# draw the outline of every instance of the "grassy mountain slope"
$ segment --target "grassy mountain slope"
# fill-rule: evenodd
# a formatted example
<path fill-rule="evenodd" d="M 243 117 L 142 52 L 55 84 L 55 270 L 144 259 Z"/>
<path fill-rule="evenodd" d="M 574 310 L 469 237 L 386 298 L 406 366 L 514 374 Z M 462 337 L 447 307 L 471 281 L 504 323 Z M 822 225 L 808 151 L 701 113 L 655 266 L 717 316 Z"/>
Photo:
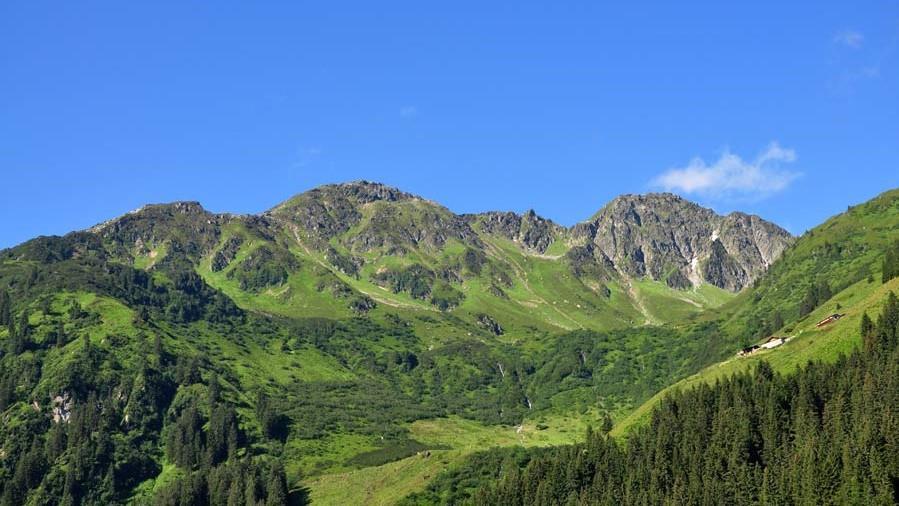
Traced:
<path fill-rule="evenodd" d="M 452 464 L 484 445 L 517 444 L 544 445 L 570 441 L 583 425 L 608 413 L 619 416 L 672 381 L 717 360 L 736 343 L 715 322 L 699 319 L 702 309 L 720 306 L 734 295 L 709 285 L 685 289 L 619 272 L 565 229 L 532 214 L 458 216 L 434 203 L 381 185 L 361 183 L 322 187 L 296 197 L 257 217 L 214 214 L 191 202 L 148 206 L 83 232 L 36 239 L 0 253 L 0 290 L 7 312 L 0 333 L 0 483 L 0 504 L 39 503 L 52 496 L 76 504 L 114 504 L 132 501 L 171 505 L 201 496 L 211 501 L 251 488 L 256 499 L 276 501 L 288 483 L 299 498 L 303 484 L 309 482 L 313 496 L 329 497 L 328 484 L 360 472 L 373 488 L 391 470 L 429 450 Z M 451 442 L 421 428 L 428 422 L 459 434 Z M 416 481 L 397 488 L 420 486 L 433 468 L 419 465 Z M 645 324 L 677 321 L 667 328 Z M 372 497 L 395 493 L 379 488 Z"/>

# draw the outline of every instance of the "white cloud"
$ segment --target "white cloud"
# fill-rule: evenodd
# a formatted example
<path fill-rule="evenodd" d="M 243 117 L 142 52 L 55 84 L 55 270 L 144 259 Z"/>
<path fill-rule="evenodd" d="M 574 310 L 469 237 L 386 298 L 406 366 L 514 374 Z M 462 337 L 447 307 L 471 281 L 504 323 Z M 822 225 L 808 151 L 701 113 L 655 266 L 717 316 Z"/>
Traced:
<path fill-rule="evenodd" d="M 399 113 L 401 117 L 406 118 L 411 118 L 417 116 L 418 112 L 417 108 L 413 106 L 404 106 L 400 108 Z"/>
<path fill-rule="evenodd" d="M 777 142 L 773 142 L 752 161 L 747 161 L 727 150 L 713 164 L 709 164 L 699 157 L 692 159 L 687 166 L 670 169 L 653 179 L 652 186 L 667 190 L 713 197 L 729 197 L 758 199 L 783 190 L 798 177 L 799 173 L 783 170 L 781 166 L 795 161 L 797 157 L 794 150 L 781 147 Z"/>
<path fill-rule="evenodd" d="M 861 47 L 865 37 L 860 32 L 853 30 L 843 30 L 835 35 L 833 39 L 835 43 L 843 45 L 850 48 L 857 49 Z"/>

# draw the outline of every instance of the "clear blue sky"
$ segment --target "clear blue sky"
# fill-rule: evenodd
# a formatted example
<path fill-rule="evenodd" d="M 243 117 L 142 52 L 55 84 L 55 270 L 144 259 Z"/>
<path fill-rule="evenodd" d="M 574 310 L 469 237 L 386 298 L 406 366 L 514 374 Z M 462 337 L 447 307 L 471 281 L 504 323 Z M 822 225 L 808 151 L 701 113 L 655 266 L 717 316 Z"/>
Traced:
<path fill-rule="evenodd" d="M 458 212 L 529 208 L 566 225 L 585 219 L 616 194 L 670 189 L 724 212 L 737 209 L 758 213 L 797 233 L 899 182 L 899 0 L 841 2 L 545 2 L 541 3 L 435 2 L 3 2 L 0 11 L 0 248 L 40 234 L 59 234 L 94 224 L 150 202 L 196 199 L 213 211 L 257 212 L 321 183 L 361 179 L 382 181 L 438 201 Z"/>

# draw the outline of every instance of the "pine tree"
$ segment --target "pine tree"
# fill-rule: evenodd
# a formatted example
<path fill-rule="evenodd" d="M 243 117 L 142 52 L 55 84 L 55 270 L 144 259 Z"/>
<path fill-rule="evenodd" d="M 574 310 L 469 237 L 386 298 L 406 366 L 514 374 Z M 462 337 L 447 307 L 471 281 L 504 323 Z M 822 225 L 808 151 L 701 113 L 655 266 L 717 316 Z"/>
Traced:
<path fill-rule="evenodd" d="M 65 423 L 53 423 L 49 431 L 46 443 L 46 452 L 48 460 L 52 462 L 62 455 L 66 448 L 66 442 Z"/>
<path fill-rule="evenodd" d="M 221 393 L 220 386 L 217 373 L 213 371 L 210 376 L 208 387 L 208 401 L 211 410 L 221 399 Z"/>
<path fill-rule="evenodd" d="M 897 241 L 886 251 L 884 257 L 882 265 L 882 282 L 885 283 L 898 276 L 899 276 L 899 241 Z"/>
<path fill-rule="evenodd" d="M 177 382 L 182 385 L 189 385 L 199 383 L 201 379 L 198 362 L 195 357 L 178 357 L 175 372 L 175 377 Z"/>
<path fill-rule="evenodd" d="M 202 427 L 204 422 L 199 412 L 195 398 L 191 399 L 190 403 L 183 410 L 169 434 L 166 446 L 166 450 L 170 459 L 182 468 L 191 469 L 198 465 L 202 460 L 204 444 Z"/>
<path fill-rule="evenodd" d="M 159 364 L 163 364 L 164 352 L 161 336 L 158 332 L 154 336 L 154 354 L 156 355 Z"/>
<path fill-rule="evenodd" d="M 20 353 L 29 346 L 32 329 L 29 322 L 29 314 L 27 309 L 20 314 L 17 332 L 17 335 L 19 339 Z"/>
<path fill-rule="evenodd" d="M 602 422 L 601 429 L 604 434 L 608 434 L 613 428 L 613 422 L 611 418 L 608 413 L 604 413 Z"/>
<path fill-rule="evenodd" d="M 772 329 L 775 331 L 780 330 L 784 325 L 784 321 L 782 316 L 779 311 L 775 311 L 772 317 Z"/>
<path fill-rule="evenodd" d="M 817 287 L 817 295 L 816 293 L 817 301 L 817 306 L 827 301 L 833 296 L 831 286 L 825 281 L 820 281 Z"/>
<path fill-rule="evenodd" d="M 260 391 L 257 395 L 256 406 L 256 414 L 264 435 L 268 438 L 283 440 L 287 437 L 288 427 L 288 420 L 283 414 L 278 413 L 274 405 L 265 393 Z"/>
<path fill-rule="evenodd" d="M 28 322 L 28 315 L 26 309 L 20 316 L 18 325 L 14 324 L 11 317 L 8 325 L 9 333 L 8 349 L 10 354 L 14 355 L 18 355 L 24 352 L 27 348 L 29 343 L 30 329 Z"/>
<path fill-rule="evenodd" d="M 218 404 L 211 411 L 207 434 L 207 463 L 212 466 L 219 464 L 235 454 L 240 444 L 240 438 L 236 414 L 231 406 L 223 404 Z"/>
<path fill-rule="evenodd" d="M 58 320 L 57 324 L 55 344 L 57 348 L 64 347 L 66 343 L 67 337 L 65 333 L 64 324 L 62 320 Z"/>
<path fill-rule="evenodd" d="M 272 465 L 269 478 L 266 489 L 267 491 L 266 506 L 286 506 L 288 497 L 287 485 L 284 467 L 280 460 L 276 460 Z"/>
<path fill-rule="evenodd" d="M 245 495 L 245 504 L 254 506 L 257 504 L 258 494 L 258 490 L 256 478 L 255 473 L 250 472 L 246 474 Z"/>
<path fill-rule="evenodd" d="M 817 305 L 817 300 L 814 289 L 810 288 L 806 293 L 800 304 L 799 309 L 799 316 L 803 317 L 807 315 L 813 311 Z"/>
<path fill-rule="evenodd" d="M 83 315 L 83 310 L 81 306 L 77 301 L 73 301 L 70 306 L 68 312 L 69 320 L 74 321 L 80 319 Z"/>
<path fill-rule="evenodd" d="M 231 485 L 227 501 L 227 506 L 245 506 L 243 491 L 239 480 L 234 480 Z"/>
<path fill-rule="evenodd" d="M 864 312 L 860 324 L 860 333 L 865 349 L 870 352 L 873 347 L 874 339 L 875 325 L 866 312 Z"/>
<path fill-rule="evenodd" d="M 7 290 L 2 290 L 0 293 L 0 326 L 6 325 L 10 324 L 12 320 L 11 315 L 11 300 L 9 294 Z"/>

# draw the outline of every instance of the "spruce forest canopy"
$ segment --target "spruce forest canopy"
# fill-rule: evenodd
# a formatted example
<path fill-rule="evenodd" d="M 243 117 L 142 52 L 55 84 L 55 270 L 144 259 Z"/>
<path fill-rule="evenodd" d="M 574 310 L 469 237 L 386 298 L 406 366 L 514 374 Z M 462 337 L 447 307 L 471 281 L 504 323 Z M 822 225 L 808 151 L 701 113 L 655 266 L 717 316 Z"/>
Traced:
<path fill-rule="evenodd" d="M 150 205 L 79 232 L 39 237 L 0 252 L 0 505 L 523 504 L 895 504 L 899 497 L 899 190 L 888 191 L 796 237 L 758 216 L 736 213 L 723 216 L 672 194 L 622 195 L 571 228 L 528 211 L 456 214 L 439 204 L 388 186 L 362 181 L 314 188 L 255 216 L 212 213 L 193 201 Z"/>

